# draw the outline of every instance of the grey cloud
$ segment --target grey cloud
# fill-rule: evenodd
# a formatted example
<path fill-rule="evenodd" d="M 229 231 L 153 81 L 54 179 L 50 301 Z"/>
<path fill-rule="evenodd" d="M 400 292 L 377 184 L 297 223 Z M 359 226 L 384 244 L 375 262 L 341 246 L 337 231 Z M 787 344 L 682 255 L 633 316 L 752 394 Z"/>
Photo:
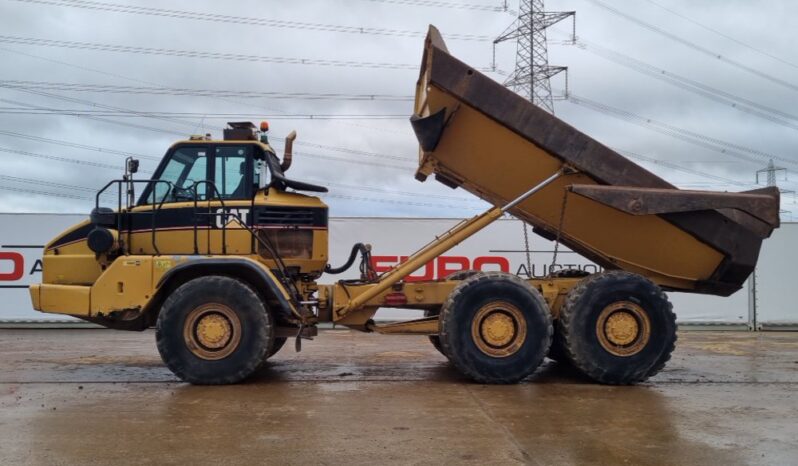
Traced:
<path fill-rule="evenodd" d="M 422 39 L 295 30 L 122 14 L 0 0 L 3 35 L 254 55 L 419 64 Z M 128 85 L 155 84 L 185 88 L 312 92 L 413 94 L 416 71 L 284 65 L 257 62 L 199 59 L 0 44 L 3 65 L 0 79 Z M 275 138 L 296 129 L 301 141 L 405 157 L 406 162 L 356 155 L 299 145 L 294 177 L 420 194 L 414 197 L 332 187 L 331 194 L 360 198 L 378 198 L 389 203 L 329 198 L 333 215 L 434 216 L 468 216 L 484 206 L 465 193 L 452 191 L 431 181 L 421 184 L 414 180 L 412 168 L 397 170 L 369 165 L 364 162 L 414 165 L 417 148 L 407 120 L 275 120 L 270 123 Z M 550 63 L 569 66 L 573 93 L 699 133 L 798 160 L 793 153 L 798 132 L 718 104 L 637 73 L 574 47 L 551 45 Z M 551 10 L 576 10 L 579 37 L 717 88 L 793 113 L 794 92 L 700 54 L 608 13 L 587 0 L 548 1 Z M 166 8 L 309 22 L 423 31 L 433 22 L 445 33 L 497 35 L 514 19 L 505 13 L 418 7 L 353 0 L 286 2 L 241 1 L 232 9 L 219 1 L 171 1 Z M 179 136 L 207 130 L 219 136 L 224 119 L 188 118 L 180 122 L 138 118 L 111 118 L 122 122 L 157 127 L 174 135 L 68 116 L 0 115 L 0 129 L 159 157 Z M 743 182 L 753 182 L 753 172 L 766 165 L 744 162 L 673 139 L 566 102 L 556 102 L 557 115 L 609 145 Z M 287 113 L 410 114 L 411 102 L 350 102 L 137 95 L 47 91 L 112 106 L 141 110 L 210 113 L 262 113 L 264 120 Z M 796 2 L 688 2 L 684 0 L 655 0 L 777 56 L 798 64 L 790 20 L 798 14 Z M 797 69 L 758 54 L 641 1 L 612 3 L 615 7 L 729 57 L 796 84 Z M 8 175 L 97 188 L 116 175 L 113 170 L 93 168 L 0 152 Z M 1 211 L 88 211 L 92 202 L 0 191 Z M 123 157 L 0 135 L 0 147 L 120 165 Z M 449 40 L 451 52 L 476 67 L 491 64 L 491 42 Z M 704 182 L 711 189 L 744 189 L 649 163 L 642 164 L 673 182 L 689 186 Z M 59 108 L 91 108 L 3 88 L 0 98 Z M 497 50 L 498 68 L 509 71 L 514 65 L 515 44 L 503 43 Z M 344 163 L 302 156 L 302 152 L 351 159 L 362 163 Z M 65 189 L 7 183 L 21 188 L 85 194 Z M 559 41 L 569 27 L 557 26 L 549 36 Z M 152 170 L 157 162 L 144 159 L 142 168 Z M 9 51 L 65 62 L 67 66 Z M 435 204 L 443 207 L 416 206 L 411 203 Z M 790 178 L 784 187 L 798 187 Z M 554 79 L 554 87 L 562 87 L 562 80 Z"/>

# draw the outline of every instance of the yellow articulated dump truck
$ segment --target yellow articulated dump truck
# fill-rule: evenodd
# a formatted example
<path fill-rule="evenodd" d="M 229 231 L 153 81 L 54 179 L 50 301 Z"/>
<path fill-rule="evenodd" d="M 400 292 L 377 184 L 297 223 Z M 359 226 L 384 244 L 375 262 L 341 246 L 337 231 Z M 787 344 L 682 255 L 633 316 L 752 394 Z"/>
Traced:
<path fill-rule="evenodd" d="M 244 380 L 291 338 L 297 346 L 316 335 L 318 323 L 331 322 L 364 332 L 425 335 L 458 370 L 480 383 L 517 383 L 534 372 L 546 356 L 569 363 L 600 383 L 629 384 L 645 380 L 664 368 L 676 341 L 676 318 L 664 290 L 727 295 L 739 289 L 755 267 L 762 241 L 779 225 L 779 193 L 774 187 L 739 194 L 680 190 L 508 90 L 450 55 L 436 29 L 431 28 L 425 44 L 411 123 L 420 147 L 417 180 L 435 179 L 453 188 L 462 188 L 491 203 L 493 207 L 439 235 L 404 262 L 381 274 L 374 272 L 369 245 L 356 243 L 345 265 L 333 268 L 328 261 L 328 207 L 313 194 L 327 189 L 288 178 L 295 133 L 288 136 L 282 160 L 252 123 L 230 123 L 222 141 L 199 135 L 171 146 L 150 180 L 133 180 L 138 162 L 129 159 L 124 178 L 110 182 L 99 194 L 89 219 L 65 231 L 45 246 L 42 283 L 30 287 L 34 308 L 43 312 L 70 315 L 115 329 L 142 330 L 155 326 L 157 347 L 166 365 L 181 379 L 194 384 L 228 384 Z M 500 272 L 463 271 L 436 281 L 405 281 L 407 276 L 508 213 L 530 224 L 538 234 L 565 245 L 603 267 L 604 271 L 587 276 L 570 270 L 531 280 Z M 380 307 L 424 310 L 425 318 L 378 325 L 371 319 Z M 319 285 L 322 274 L 339 274 L 359 261 L 360 278 Z M 100 204 L 116 191 L 111 208 Z"/>

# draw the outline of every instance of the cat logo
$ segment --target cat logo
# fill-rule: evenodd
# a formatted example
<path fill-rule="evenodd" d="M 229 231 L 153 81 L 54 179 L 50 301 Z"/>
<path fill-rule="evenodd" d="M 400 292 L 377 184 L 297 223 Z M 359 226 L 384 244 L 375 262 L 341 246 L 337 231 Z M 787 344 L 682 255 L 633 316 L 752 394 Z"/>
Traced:
<path fill-rule="evenodd" d="M 231 222 L 238 223 L 239 221 L 245 225 L 248 224 L 248 217 L 251 209 L 246 208 L 227 208 L 229 209 L 220 208 L 216 210 L 215 223 L 216 228 L 222 229 L 225 224 L 229 224 Z"/>

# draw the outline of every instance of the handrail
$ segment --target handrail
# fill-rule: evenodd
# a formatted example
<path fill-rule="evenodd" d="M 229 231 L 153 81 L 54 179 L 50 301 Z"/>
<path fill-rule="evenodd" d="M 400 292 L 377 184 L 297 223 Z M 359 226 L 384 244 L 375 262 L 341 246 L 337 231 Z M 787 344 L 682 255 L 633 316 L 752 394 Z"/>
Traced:
<path fill-rule="evenodd" d="M 111 180 L 98 191 L 95 198 L 95 208 L 99 210 L 100 204 L 100 198 L 111 186 L 118 185 L 118 194 L 116 215 L 117 225 L 117 231 L 121 234 L 123 230 L 122 201 L 122 184 L 127 184 L 144 183 L 148 185 L 155 184 L 167 184 L 167 190 L 165 194 L 157 204 L 153 204 L 153 209 L 148 213 L 151 213 L 151 242 L 156 255 L 161 255 L 157 246 L 156 225 L 156 217 L 166 200 L 172 192 L 174 186 L 171 182 L 164 180 L 118 180 Z M 132 221 L 127 222 L 127 236 L 126 245 L 123 245 L 123 254 L 129 254 L 129 245 L 131 240 L 132 230 Z M 130 215 L 139 214 L 144 214 L 149 212 L 134 212 L 130 210 L 133 207 L 128 200 L 125 204 L 126 213 Z"/>
<path fill-rule="evenodd" d="M 251 235 L 251 253 L 255 254 L 255 241 L 270 253 L 280 272 L 279 280 L 290 290 L 290 298 L 295 308 L 299 309 L 301 305 L 300 293 L 295 283 L 288 278 L 287 267 L 268 237 L 259 235 L 258 230 L 247 225 L 238 213 L 230 212 L 215 183 L 209 180 L 201 180 L 193 183 L 190 188 L 184 188 L 193 194 L 193 210 L 194 254 L 199 254 L 198 239 L 198 216 L 206 216 L 210 218 L 217 215 L 222 215 L 222 254 L 227 256 L 227 249 L 226 238 L 228 219 L 233 217 L 239 225 Z M 95 207 L 99 208 L 101 195 L 111 187 L 119 184 L 118 196 L 117 217 L 117 225 L 118 231 L 122 232 L 123 228 L 122 213 L 122 183 L 167 184 L 167 191 L 158 203 L 153 203 L 151 211 L 139 212 L 134 212 L 129 209 L 134 206 L 126 204 L 124 213 L 129 215 L 151 213 L 151 237 L 152 245 L 156 255 L 161 255 L 157 245 L 157 231 L 156 217 L 168 198 L 177 188 L 173 183 L 165 180 L 111 180 L 97 192 L 95 200 Z M 198 188 L 203 185 L 207 187 L 206 200 L 208 204 L 208 212 L 202 213 L 198 212 L 200 202 Z M 127 221 L 128 245 L 123 246 L 123 254 L 129 254 L 129 245 L 132 232 L 132 221 Z M 208 237 L 207 254 L 212 254 L 210 230 L 212 226 L 212 219 L 208 225 L 209 233 Z M 221 214 L 213 212 L 211 202 L 218 201 L 222 210 Z M 254 197 L 250 204 L 254 217 Z M 153 197 L 157 190 L 151 190 Z"/>
<path fill-rule="evenodd" d="M 226 256 L 226 218 L 228 212 L 219 190 L 214 182 L 209 180 L 202 180 L 194 182 L 191 188 L 194 199 L 194 246 L 195 254 L 198 254 L 197 231 L 197 223 L 196 218 L 198 214 L 197 210 L 199 200 L 198 187 L 204 185 L 213 189 L 213 195 L 206 198 L 208 205 L 208 211 L 206 215 L 210 216 L 215 215 L 211 211 L 211 202 L 216 200 L 220 203 L 222 210 L 222 254 Z M 210 255 L 211 253 L 210 233 L 208 237 L 207 254 Z M 209 223 L 209 229 L 211 226 L 212 219 Z"/>
<path fill-rule="evenodd" d="M 251 236 L 270 253 L 280 272 L 279 280 L 287 287 L 291 290 L 291 298 L 297 308 L 300 306 L 300 294 L 294 282 L 289 279 L 287 273 L 287 267 L 277 252 L 274 246 L 267 237 L 258 235 L 255 229 L 246 224 L 239 214 L 228 211 L 227 208 L 215 183 L 209 180 L 201 180 L 194 183 L 191 188 L 194 195 L 194 240 L 195 254 L 198 254 L 197 231 L 197 222 L 196 216 L 203 214 L 197 212 L 199 200 L 197 189 L 200 185 L 205 185 L 213 189 L 213 195 L 207 198 L 209 211 L 203 215 L 214 216 L 218 214 L 211 212 L 211 202 L 217 200 L 221 206 L 222 210 L 222 253 L 226 256 L 226 230 L 228 217 L 234 218 L 242 228 L 249 232 Z M 209 256 L 211 253 L 210 234 L 207 249 Z M 254 243 L 250 252 L 254 253 Z"/>

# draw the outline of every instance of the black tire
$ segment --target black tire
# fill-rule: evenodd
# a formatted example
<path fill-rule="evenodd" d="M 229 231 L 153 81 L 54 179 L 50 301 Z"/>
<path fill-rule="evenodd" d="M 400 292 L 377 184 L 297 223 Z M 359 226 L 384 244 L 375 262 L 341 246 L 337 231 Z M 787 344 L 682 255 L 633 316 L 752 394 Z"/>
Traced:
<path fill-rule="evenodd" d="M 553 329 L 550 312 L 541 294 L 525 281 L 513 275 L 500 272 L 487 272 L 475 275 L 461 282 L 447 298 L 441 310 L 441 331 L 440 338 L 442 349 L 458 370 L 473 380 L 481 383 L 500 384 L 517 383 L 533 373 L 542 362 L 550 346 Z M 483 341 L 481 350 L 476 340 L 482 331 L 475 327 L 476 323 L 485 323 L 493 314 L 506 316 L 512 321 L 513 333 L 507 347 L 488 347 Z M 502 351 L 511 347 L 515 349 L 500 356 L 486 352 L 486 348 L 492 351 Z M 520 327 L 525 329 L 524 337 L 519 331 Z M 483 314 L 488 309 L 492 314 Z"/>
<path fill-rule="evenodd" d="M 438 335 L 428 335 L 429 340 L 436 350 L 442 354 L 442 355 L 446 356 L 441 345 L 440 338 Z M 427 317 L 438 316 L 440 312 L 439 310 L 424 310 L 424 316 Z"/>
<path fill-rule="evenodd" d="M 445 280 L 454 281 L 461 281 L 480 273 L 480 271 L 471 269 L 467 269 L 451 273 L 450 275 L 446 276 Z M 428 338 L 437 351 L 448 358 L 444 352 L 438 335 L 430 335 Z M 423 315 L 426 317 L 438 316 L 440 313 L 440 308 L 435 310 L 426 310 Z"/>
<path fill-rule="evenodd" d="M 233 384 L 244 380 L 258 368 L 274 344 L 274 329 L 272 318 L 257 293 L 244 283 L 233 278 L 221 276 L 207 276 L 188 281 L 176 289 L 164 302 L 157 321 L 156 332 L 157 347 L 164 362 L 174 374 L 182 380 L 193 384 L 204 385 Z M 199 310 L 204 308 L 205 316 L 221 316 L 229 322 L 236 319 L 238 326 L 228 327 L 231 341 L 237 341 L 236 345 L 230 344 L 218 351 L 230 352 L 222 357 L 198 343 L 189 343 L 189 338 L 199 338 L 199 320 L 192 327 L 190 318 Z M 223 313 L 214 309 L 225 309 L 231 318 L 224 317 Z M 197 354 L 205 351 L 204 357 Z"/>
<path fill-rule="evenodd" d="M 592 275 L 579 283 L 569 293 L 558 318 L 558 326 L 563 338 L 568 359 L 585 375 L 595 381 L 607 384 L 632 384 L 644 381 L 661 370 L 670 358 L 676 342 L 676 317 L 672 310 L 672 306 L 664 292 L 654 283 L 639 275 L 622 271 L 610 271 Z M 599 337 L 606 334 L 606 327 L 609 317 L 619 312 L 632 318 L 636 329 L 629 343 L 613 343 L 609 336 Z M 601 326 L 600 319 L 606 324 Z"/>
<path fill-rule="evenodd" d="M 570 269 L 564 269 L 558 270 L 548 274 L 548 278 L 583 278 L 589 276 L 590 274 L 589 272 L 579 269 L 568 268 Z"/>
<path fill-rule="evenodd" d="M 478 270 L 466 269 L 467 270 L 462 270 L 454 272 L 446 276 L 445 280 L 457 281 L 461 281 L 471 277 L 482 272 Z"/>
<path fill-rule="evenodd" d="M 561 331 L 560 331 L 558 322 L 554 322 L 554 330 L 552 338 L 552 343 L 546 358 L 548 358 L 559 363 L 570 363 L 565 348 L 564 340 Z"/>
<path fill-rule="evenodd" d="M 554 332 L 551 346 L 547 355 L 547 358 L 562 364 L 566 364 L 570 362 L 568 359 L 564 344 L 564 340 L 557 321 L 554 325 Z M 590 275 L 590 273 L 580 269 L 569 268 L 555 271 L 549 274 L 547 278 L 584 278 Z"/>
<path fill-rule="evenodd" d="M 287 337 L 275 337 L 271 348 L 268 352 L 266 358 L 270 358 L 276 354 L 285 344 L 287 340 Z"/>

